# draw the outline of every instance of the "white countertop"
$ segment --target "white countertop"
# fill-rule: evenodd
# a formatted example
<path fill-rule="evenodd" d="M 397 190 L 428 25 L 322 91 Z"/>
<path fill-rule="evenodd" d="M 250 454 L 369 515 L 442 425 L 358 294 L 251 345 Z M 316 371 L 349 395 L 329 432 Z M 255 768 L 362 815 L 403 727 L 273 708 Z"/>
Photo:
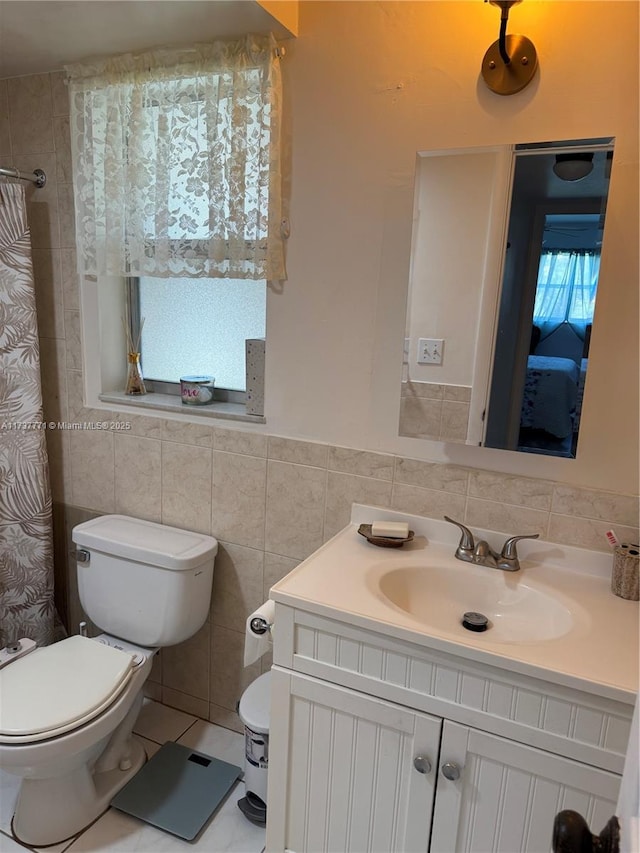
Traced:
<path fill-rule="evenodd" d="M 453 558 L 460 532 L 448 523 L 389 511 L 355 505 L 352 515 L 352 523 L 321 547 L 270 590 L 271 600 L 432 649 L 434 649 L 627 703 L 634 702 L 638 689 L 638 603 L 619 598 L 610 591 L 611 554 L 566 547 L 538 540 L 519 542 L 521 571 L 509 574 L 489 567 L 481 571 L 500 572 L 507 584 L 532 584 L 555 597 L 574 612 L 574 625 L 563 637 L 533 642 L 495 642 L 490 631 L 472 634 L 455 621 L 445 631 L 427 624 L 388 601 L 378 587 L 378 579 L 391 568 L 418 567 L 431 560 L 457 574 L 463 599 L 465 570 L 480 570 Z M 406 520 L 416 533 L 415 539 L 401 548 L 380 548 L 369 543 L 357 531 L 360 522 L 383 520 Z M 506 536 L 473 528 L 498 549 Z M 470 608 L 461 604 L 461 612 Z"/>

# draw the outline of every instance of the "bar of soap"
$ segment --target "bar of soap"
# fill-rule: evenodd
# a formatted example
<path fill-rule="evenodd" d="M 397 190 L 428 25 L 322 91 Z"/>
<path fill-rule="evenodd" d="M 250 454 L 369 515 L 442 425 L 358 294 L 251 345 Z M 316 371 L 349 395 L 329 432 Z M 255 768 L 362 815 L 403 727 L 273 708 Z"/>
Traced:
<path fill-rule="evenodd" d="M 379 521 L 371 523 L 371 535 L 375 537 L 394 538 L 403 539 L 408 537 L 409 533 L 409 528 L 408 523 L 387 521 Z"/>

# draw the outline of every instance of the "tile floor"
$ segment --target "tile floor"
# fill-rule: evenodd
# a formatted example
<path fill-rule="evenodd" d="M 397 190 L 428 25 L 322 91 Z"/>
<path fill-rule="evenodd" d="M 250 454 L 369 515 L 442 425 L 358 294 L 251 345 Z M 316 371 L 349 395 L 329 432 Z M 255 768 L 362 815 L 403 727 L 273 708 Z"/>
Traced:
<path fill-rule="evenodd" d="M 247 821 L 236 806 L 237 800 L 244 796 L 244 784 L 240 781 L 195 841 L 188 842 L 166 833 L 114 809 L 110 809 L 93 824 L 76 838 L 44 848 L 34 848 L 47 853 L 157 853 L 184 853 L 188 850 L 196 851 L 226 851 L 230 853 L 262 853 L 265 841 L 265 831 Z M 171 740 L 242 767 L 244 758 L 244 739 L 242 735 L 212 724 L 150 700 L 146 700 L 134 729 L 150 757 L 166 741 Z M 18 786 L 16 778 L 0 771 L 0 853 L 22 853 L 29 849 L 18 843 L 11 836 L 10 824 Z"/>

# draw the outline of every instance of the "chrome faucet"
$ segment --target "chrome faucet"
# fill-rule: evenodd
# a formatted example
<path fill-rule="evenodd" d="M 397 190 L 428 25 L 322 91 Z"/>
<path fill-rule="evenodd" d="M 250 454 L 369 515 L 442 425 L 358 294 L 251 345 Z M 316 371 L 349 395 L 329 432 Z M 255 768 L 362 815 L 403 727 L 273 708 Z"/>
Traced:
<path fill-rule="evenodd" d="M 500 569 L 505 571 L 514 572 L 520 570 L 520 565 L 517 552 L 517 542 L 522 539 L 538 539 L 540 534 L 514 536 L 507 539 L 504 544 L 500 554 L 494 551 L 488 543 L 484 540 L 475 541 L 473 533 L 464 525 L 444 515 L 445 520 L 457 526 L 461 531 L 461 538 L 454 555 L 457 559 L 482 566 Z"/>

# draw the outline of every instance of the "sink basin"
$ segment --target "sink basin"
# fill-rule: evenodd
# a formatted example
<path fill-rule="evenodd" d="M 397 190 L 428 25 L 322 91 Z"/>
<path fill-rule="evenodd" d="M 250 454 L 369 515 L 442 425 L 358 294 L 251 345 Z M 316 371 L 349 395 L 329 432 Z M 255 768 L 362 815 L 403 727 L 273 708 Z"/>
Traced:
<path fill-rule="evenodd" d="M 556 597 L 528 581 L 521 572 L 511 573 L 460 563 L 460 566 L 407 566 L 388 569 L 378 577 L 379 591 L 386 600 L 429 628 L 462 636 L 499 643 L 528 643 L 556 639 L 568 633 L 574 625 L 574 617 L 570 608 Z M 489 619 L 488 631 L 480 633 L 469 632 L 461 626 L 463 614 L 469 611 L 480 612 Z"/>

